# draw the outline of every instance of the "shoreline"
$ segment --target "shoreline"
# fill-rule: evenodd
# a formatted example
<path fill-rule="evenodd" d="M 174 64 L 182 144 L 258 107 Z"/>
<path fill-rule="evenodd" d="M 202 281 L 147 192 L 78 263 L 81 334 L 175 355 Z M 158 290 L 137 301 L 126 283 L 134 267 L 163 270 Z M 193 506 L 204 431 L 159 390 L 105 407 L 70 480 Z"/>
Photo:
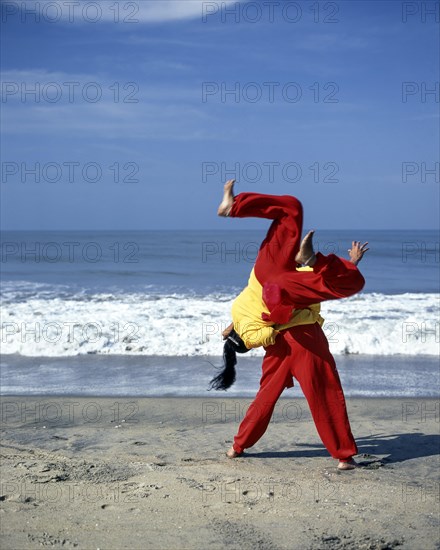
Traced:
<path fill-rule="evenodd" d="M 315 550 L 383 549 L 437 550 L 439 501 L 438 462 L 440 402 L 434 399 L 347 399 L 348 413 L 360 454 L 356 458 L 362 467 L 342 473 L 320 442 L 305 399 L 279 399 L 267 432 L 259 442 L 239 459 L 229 460 L 224 455 L 251 400 L 234 398 L 161 398 L 115 399 L 111 397 L 76 397 L 72 400 L 63 395 L 56 398 L 44 396 L 41 408 L 33 397 L 2 398 L 2 460 L 0 506 L 2 521 L 2 548 L 28 550 L 44 544 L 57 548 L 145 549 L 158 550 L 204 549 Z"/>
<path fill-rule="evenodd" d="M 32 400 L 43 399 L 49 400 L 58 399 L 126 399 L 135 400 L 144 399 L 148 400 L 161 399 L 171 399 L 182 400 L 189 399 L 206 401 L 207 400 L 219 401 L 223 400 L 252 402 L 255 397 L 255 393 L 251 396 L 235 395 L 216 395 L 212 397 L 208 396 L 206 397 L 199 395 L 163 395 L 159 396 L 155 395 L 148 396 L 142 395 L 121 394 L 109 395 L 79 394 L 69 393 L 67 394 L 0 394 L 0 402 L 9 399 L 23 398 Z M 353 400 L 357 400 L 378 401 L 382 400 L 405 401 L 428 401 L 439 402 L 439 398 L 430 396 L 385 396 L 381 395 L 375 396 L 365 396 L 359 395 L 349 396 L 345 395 L 346 402 Z M 302 400 L 306 402 L 305 398 L 302 394 L 295 396 L 282 395 L 277 401 L 297 401 Z"/>
<path fill-rule="evenodd" d="M 73 396 L 130 397 L 134 398 L 151 397 L 253 398 L 258 391 L 261 369 L 262 357 L 238 357 L 236 383 L 225 392 L 208 391 L 209 383 L 222 363 L 222 356 L 151 356 L 85 355 L 69 357 L 26 357 L 15 355 L 3 356 L 1 360 L 1 396 L 19 395 L 33 397 L 41 395 L 52 396 Z M 346 398 L 439 398 L 440 376 L 437 357 L 336 355 L 336 363 Z M 283 392 L 283 397 L 301 398 L 303 393 L 295 380 L 295 386 Z"/>

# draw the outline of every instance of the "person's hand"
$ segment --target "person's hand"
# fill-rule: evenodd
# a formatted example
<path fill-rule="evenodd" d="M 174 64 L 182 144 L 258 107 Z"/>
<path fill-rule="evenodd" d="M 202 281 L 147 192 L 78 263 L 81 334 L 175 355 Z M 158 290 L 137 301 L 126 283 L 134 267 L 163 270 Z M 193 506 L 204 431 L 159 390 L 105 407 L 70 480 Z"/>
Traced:
<path fill-rule="evenodd" d="M 226 340 L 232 331 L 234 326 L 232 322 L 222 333 L 223 339 Z"/>
<path fill-rule="evenodd" d="M 361 245 L 360 241 L 352 241 L 352 248 L 348 250 L 350 261 L 355 265 L 356 265 L 360 262 L 363 257 L 363 256 L 369 249 L 370 248 L 366 248 L 369 242 L 365 242 L 365 243 Z"/>

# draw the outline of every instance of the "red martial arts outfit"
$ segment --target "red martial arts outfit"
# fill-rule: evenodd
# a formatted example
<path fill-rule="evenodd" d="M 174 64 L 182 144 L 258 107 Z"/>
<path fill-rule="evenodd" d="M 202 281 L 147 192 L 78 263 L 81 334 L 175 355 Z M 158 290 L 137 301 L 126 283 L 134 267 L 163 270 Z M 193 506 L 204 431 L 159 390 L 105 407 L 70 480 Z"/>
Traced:
<path fill-rule="evenodd" d="M 295 326 L 281 331 L 277 336 L 274 344 L 265 348 L 259 391 L 241 423 L 233 445 L 234 450 L 239 453 L 255 444 L 265 432 L 270 421 L 276 402 L 285 388 L 293 386 L 292 376 L 297 379 L 308 402 L 318 433 L 331 456 L 342 461 L 347 461 L 358 452 L 350 427 L 343 392 L 334 359 L 330 352 L 327 339 L 319 323 Z M 365 281 L 355 265 L 334 255 L 324 256 L 319 252 L 312 272 L 304 273 L 296 272 L 295 256 L 299 251 L 302 227 L 302 207 L 300 202 L 292 196 L 276 196 L 251 193 L 243 193 L 236 196 L 229 216 L 234 217 L 259 217 L 273 220 L 267 235 L 260 248 L 254 268 L 256 277 L 263 288 L 264 300 L 270 312 L 269 319 L 275 323 L 285 323 L 293 308 L 300 309 L 322 301 L 350 296 L 362 289 Z"/>

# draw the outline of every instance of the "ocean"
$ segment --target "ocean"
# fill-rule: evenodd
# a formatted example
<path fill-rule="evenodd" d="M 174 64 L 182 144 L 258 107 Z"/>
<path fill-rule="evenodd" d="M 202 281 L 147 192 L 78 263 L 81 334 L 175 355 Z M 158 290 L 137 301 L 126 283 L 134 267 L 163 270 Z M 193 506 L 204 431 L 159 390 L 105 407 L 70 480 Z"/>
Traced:
<path fill-rule="evenodd" d="M 79 394 L 92 391 L 96 395 L 253 395 L 258 387 L 263 350 L 254 350 L 239 358 L 237 384 L 227 392 L 206 392 L 208 382 L 221 364 L 222 344 L 221 332 L 229 324 L 232 301 L 246 284 L 265 230 L 197 231 L 3 232 L 1 242 L 1 369 L 3 394 Z M 440 264 L 439 234 L 435 231 L 317 231 L 314 248 L 325 254 L 334 253 L 346 257 L 352 239 L 370 242 L 370 250 L 359 266 L 366 280 L 366 286 L 360 294 L 347 299 L 322 303 L 324 329 L 337 362 L 346 395 L 437 396 L 439 384 L 440 304 L 439 298 Z"/>

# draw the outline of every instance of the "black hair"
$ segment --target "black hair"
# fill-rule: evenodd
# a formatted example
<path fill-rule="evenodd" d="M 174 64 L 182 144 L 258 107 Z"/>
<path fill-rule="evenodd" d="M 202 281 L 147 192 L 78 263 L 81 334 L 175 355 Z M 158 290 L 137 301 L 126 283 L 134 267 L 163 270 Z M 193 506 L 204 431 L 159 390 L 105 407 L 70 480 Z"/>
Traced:
<path fill-rule="evenodd" d="M 224 343 L 223 354 L 223 358 L 224 368 L 220 373 L 211 380 L 209 390 L 213 389 L 218 390 L 226 390 L 234 384 L 236 377 L 235 365 L 237 364 L 236 353 L 245 353 L 249 351 L 240 337 L 233 329 Z"/>

